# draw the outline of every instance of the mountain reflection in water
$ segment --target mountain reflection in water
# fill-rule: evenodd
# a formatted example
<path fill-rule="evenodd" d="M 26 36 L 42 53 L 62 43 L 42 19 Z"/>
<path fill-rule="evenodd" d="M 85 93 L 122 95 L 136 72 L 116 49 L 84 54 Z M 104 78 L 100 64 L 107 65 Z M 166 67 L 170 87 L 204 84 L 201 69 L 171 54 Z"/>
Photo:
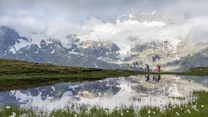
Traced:
<path fill-rule="evenodd" d="M 191 93 L 195 90 L 207 90 L 207 86 L 208 77 L 201 77 L 204 80 L 197 80 L 201 78 L 200 77 L 180 76 L 166 76 L 168 75 L 160 76 L 155 76 L 148 75 L 144 76 L 135 76 L 114 78 L 110 78 L 103 80 L 88 82 L 61 83 L 50 86 L 42 86 L 35 88 L 30 88 L 26 90 L 16 90 L 5 92 L 0 92 L 0 105 L 5 105 L 14 104 L 23 107 L 31 107 L 46 110 L 61 109 L 67 106 L 78 105 L 86 105 L 90 107 L 95 106 L 112 109 L 116 107 L 127 107 L 132 106 L 135 108 L 139 108 L 143 106 L 152 106 L 163 107 L 168 104 L 179 104 L 186 103 L 194 98 Z M 174 98 L 179 97 L 181 98 Z"/>

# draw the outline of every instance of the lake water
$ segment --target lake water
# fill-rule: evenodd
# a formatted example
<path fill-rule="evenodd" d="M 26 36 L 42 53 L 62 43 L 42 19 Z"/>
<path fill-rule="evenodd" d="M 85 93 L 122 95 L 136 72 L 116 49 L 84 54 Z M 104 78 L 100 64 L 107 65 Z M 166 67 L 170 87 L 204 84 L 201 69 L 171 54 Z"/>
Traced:
<path fill-rule="evenodd" d="M 202 90 L 207 90 L 208 86 L 208 77 L 182 76 L 169 76 L 165 75 L 161 76 L 147 76 L 136 76 L 113 78 L 109 78 L 102 80 L 86 82 L 78 82 L 60 83 L 49 86 L 42 86 L 34 88 L 30 88 L 26 90 L 14 90 L 6 92 L 0 92 L 0 105 L 9 105 L 13 104 L 21 107 L 28 108 L 32 107 L 33 108 L 41 110 L 50 111 L 54 109 L 62 109 L 68 106 L 76 105 L 76 107 L 81 105 L 85 105 L 90 108 L 90 107 L 97 106 L 102 108 L 115 109 L 113 108 L 128 107 L 132 106 L 135 108 L 140 108 L 143 106 L 154 106 L 162 108 L 168 104 L 181 104 L 193 101 L 195 97 L 191 96 L 193 91 Z M 180 99 L 176 98 L 180 96 Z"/>

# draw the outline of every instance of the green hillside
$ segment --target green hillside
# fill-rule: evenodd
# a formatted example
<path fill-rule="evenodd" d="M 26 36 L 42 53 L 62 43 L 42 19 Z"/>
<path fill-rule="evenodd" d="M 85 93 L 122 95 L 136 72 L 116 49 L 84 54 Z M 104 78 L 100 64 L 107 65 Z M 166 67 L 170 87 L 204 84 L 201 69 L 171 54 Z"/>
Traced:
<path fill-rule="evenodd" d="M 39 86 L 44 85 L 48 85 L 53 84 L 59 82 L 71 82 L 75 81 L 92 80 L 97 80 L 109 77 L 127 76 L 131 75 L 142 74 L 141 72 L 122 70 L 124 71 L 118 70 L 107 70 L 103 69 L 85 68 L 76 67 L 60 66 L 49 64 L 45 64 L 33 63 L 25 61 L 14 60 L 0 59 L 0 91 L 2 91 L 14 89 L 23 89 L 25 88 Z"/>
<path fill-rule="evenodd" d="M 148 73 L 145 72 L 134 71 L 124 70 L 110 70 L 106 69 L 84 68 L 79 67 L 59 66 L 50 64 L 46 64 L 34 63 L 25 61 L 13 60 L 4 59 L 0 59 L 0 91 L 5 91 L 15 89 L 24 89 L 26 88 L 54 84 L 60 82 L 74 82 L 90 80 L 97 80 L 106 78 L 111 77 L 127 76 L 134 75 L 144 75 Z M 208 76 L 208 68 L 193 68 L 186 72 L 178 72 L 180 73 L 171 72 L 155 73 L 153 72 L 147 74 L 167 74 L 187 75 L 191 75 Z"/>

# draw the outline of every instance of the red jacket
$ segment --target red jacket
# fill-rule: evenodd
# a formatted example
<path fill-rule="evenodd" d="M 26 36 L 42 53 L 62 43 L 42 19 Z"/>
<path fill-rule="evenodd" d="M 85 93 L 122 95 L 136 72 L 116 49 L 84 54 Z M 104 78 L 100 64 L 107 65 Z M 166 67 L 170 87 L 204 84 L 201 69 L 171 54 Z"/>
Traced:
<path fill-rule="evenodd" d="M 156 67 L 159 69 L 162 67 L 159 65 Z"/>

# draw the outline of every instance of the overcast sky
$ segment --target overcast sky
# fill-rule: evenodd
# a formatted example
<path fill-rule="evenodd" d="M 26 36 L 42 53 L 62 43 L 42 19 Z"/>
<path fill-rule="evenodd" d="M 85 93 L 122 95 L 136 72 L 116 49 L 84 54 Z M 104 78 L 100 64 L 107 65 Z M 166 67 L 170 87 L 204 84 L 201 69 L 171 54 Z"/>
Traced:
<path fill-rule="evenodd" d="M 106 40 L 110 40 L 119 43 L 127 43 L 130 36 L 136 37 L 142 40 L 163 39 L 179 39 L 200 40 L 207 40 L 208 34 L 208 0 L 0 0 L 0 25 L 5 25 L 13 28 L 23 36 L 32 36 L 29 34 L 34 32 L 39 33 L 34 37 L 29 38 L 48 38 L 50 37 L 59 39 L 64 42 L 67 35 L 76 33 L 81 39 Z M 167 21 L 162 21 L 168 19 L 160 18 L 154 21 L 154 17 L 150 22 L 147 16 L 147 21 L 145 24 L 145 20 L 139 21 L 138 19 L 142 17 L 143 14 L 155 15 L 166 14 L 165 16 L 175 21 L 171 24 L 168 24 Z M 122 16 L 126 16 L 127 20 L 121 21 Z"/>
<path fill-rule="evenodd" d="M 207 6 L 208 0 L 0 0 L 0 16 L 6 16 L 21 17 L 28 16 L 37 18 L 48 19 L 59 17 L 62 17 L 74 22 L 82 20 L 89 16 L 95 16 L 107 21 L 115 20 L 119 16 L 123 14 L 132 14 L 130 13 L 139 14 L 145 12 L 156 10 L 158 12 L 170 12 L 178 14 L 183 14 L 186 12 L 190 12 L 194 16 L 206 15 L 208 13 Z"/>

